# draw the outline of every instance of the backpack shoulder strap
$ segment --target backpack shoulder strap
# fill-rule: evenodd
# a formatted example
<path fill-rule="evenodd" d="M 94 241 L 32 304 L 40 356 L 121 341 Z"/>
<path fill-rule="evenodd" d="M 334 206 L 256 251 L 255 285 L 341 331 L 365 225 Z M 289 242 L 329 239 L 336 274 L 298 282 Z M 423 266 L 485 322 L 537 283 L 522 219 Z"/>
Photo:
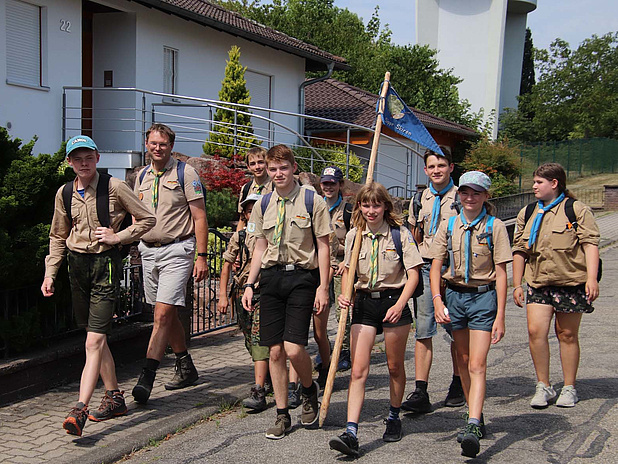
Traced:
<path fill-rule="evenodd" d="M 537 202 L 532 202 L 526 206 L 524 221 L 524 227 L 528 222 L 532 215 L 537 205 Z"/>
<path fill-rule="evenodd" d="M 565 202 L 565 213 L 568 219 L 574 230 L 577 230 L 578 226 L 577 219 L 575 214 L 573 205 L 575 200 L 573 198 L 567 197 L 566 201 Z"/>
<path fill-rule="evenodd" d="M 315 192 L 313 190 L 309 189 L 305 189 L 305 191 L 304 200 L 306 209 L 312 221 L 313 217 L 314 197 Z"/>
<path fill-rule="evenodd" d="M 455 277 L 454 252 L 453 254 L 452 238 L 454 226 L 456 220 L 458 216 L 451 216 L 449 219 L 447 229 L 447 249 L 449 260 L 451 271 L 451 276 Z"/>
<path fill-rule="evenodd" d="M 422 198 L 424 191 L 425 190 L 420 190 L 416 192 L 415 193 L 413 197 L 412 204 L 413 215 L 415 218 L 418 223 L 418 221 L 420 212 L 422 208 Z"/>
<path fill-rule="evenodd" d="M 109 187 L 111 175 L 104 173 L 100 173 L 96 191 L 96 204 L 97 216 L 100 224 L 104 227 L 110 227 L 109 198 Z"/>
<path fill-rule="evenodd" d="M 269 193 L 263 196 L 260 203 L 262 215 L 264 215 L 272 196 L 272 192 Z"/>
<path fill-rule="evenodd" d="M 390 229 L 391 230 L 391 234 L 395 247 L 398 254 L 402 264 L 403 262 L 403 251 L 401 239 L 401 231 L 399 227 L 397 226 L 395 227 L 391 226 Z"/>
<path fill-rule="evenodd" d="M 352 213 L 352 205 L 349 203 L 345 203 L 343 211 L 343 218 L 344 224 L 346 228 L 346 232 L 350 230 Z"/>
<path fill-rule="evenodd" d="M 72 225 L 72 220 L 71 207 L 74 181 L 68 181 L 64 186 L 62 192 L 62 197 L 64 206 L 70 225 Z"/>
<path fill-rule="evenodd" d="M 186 163 L 182 161 L 178 160 L 177 165 L 177 173 L 178 181 L 180 185 L 183 192 L 184 194 L 185 190 L 185 169 Z"/>
<path fill-rule="evenodd" d="M 495 218 L 494 216 L 489 216 L 486 224 L 486 228 L 487 240 L 488 246 L 492 253 L 493 253 L 494 248 L 493 237 L 493 229 Z"/>
<path fill-rule="evenodd" d="M 455 195 L 455 197 L 453 202 L 451 205 L 451 209 L 456 209 L 454 210 L 458 213 L 456 214 L 459 215 L 461 211 L 461 203 L 459 194 L 458 191 Z"/>
<path fill-rule="evenodd" d="M 139 176 L 139 181 L 140 185 L 141 185 L 148 170 L 148 166 L 147 166 L 143 168 Z"/>
<path fill-rule="evenodd" d="M 251 180 L 245 184 L 242 189 L 241 197 L 240 202 L 241 203 L 246 199 L 249 193 L 249 191 L 253 182 L 253 180 Z"/>

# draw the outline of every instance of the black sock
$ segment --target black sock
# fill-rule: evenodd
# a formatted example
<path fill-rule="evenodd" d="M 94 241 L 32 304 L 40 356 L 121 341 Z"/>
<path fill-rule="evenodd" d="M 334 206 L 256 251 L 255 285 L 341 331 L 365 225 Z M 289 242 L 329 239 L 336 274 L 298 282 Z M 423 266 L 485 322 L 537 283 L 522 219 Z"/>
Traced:
<path fill-rule="evenodd" d="M 152 371 L 156 371 L 159 366 L 160 363 L 161 362 L 151 358 L 148 358 L 146 359 L 145 368 L 150 370 Z"/>
<path fill-rule="evenodd" d="M 455 383 L 461 385 L 461 380 L 460 376 L 454 375 L 453 375 L 452 379 L 453 383 Z"/>
<path fill-rule="evenodd" d="M 314 382 L 312 380 L 311 386 L 309 387 L 302 386 L 302 394 L 306 396 L 309 396 L 315 393 L 316 391 L 316 386 Z"/>
<path fill-rule="evenodd" d="M 416 388 L 418 388 L 425 392 L 427 392 L 428 383 L 427 381 L 423 381 L 417 380 L 416 383 Z"/>
<path fill-rule="evenodd" d="M 120 390 L 118 389 L 114 389 L 116 390 L 110 390 L 110 392 L 112 395 L 120 393 Z"/>
<path fill-rule="evenodd" d="M 183 352 L 175 353 L 176 357 L 177 358 L 181 358 L 188 355 L 188 350 L 184 350 Z"/>
<path fill-rule="evenodd" d="M 282 414 L 287 416 L 290 417 L 289 415 L 289 411 L 287 407 L 281 409 L 277 408 L 277 415 L 282 415 Z"/>
<path fill-rule="evenodd" d="M 82 409 L 83 409 L 85 405 L 83 404 L 85 403 L 79 402 L 76 404 L 76 408 L 81 410 Z"/>

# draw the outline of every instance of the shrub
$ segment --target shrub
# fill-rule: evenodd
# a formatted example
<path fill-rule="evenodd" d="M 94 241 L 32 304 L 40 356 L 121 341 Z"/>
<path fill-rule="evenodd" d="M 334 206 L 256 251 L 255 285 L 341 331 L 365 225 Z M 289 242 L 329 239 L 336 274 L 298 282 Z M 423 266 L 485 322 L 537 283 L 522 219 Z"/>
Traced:
<path fill-rule="evenodd" d="M 216 155 L 205 165 L 207 166 L 198 173 L 203 180 L 208 191 L 220 191 L 225 189 L 229 189 L 233 195 L 238 195 L 242 186 L 248 181 L 247 177 L 245 173 L 242 169 L 238 169 L 234 167 L 241 161 L 240 156 L 236 156 L 229 160 Z"/>
<path fill-rule="evenodd" d="M 307 147 L 300 147 L 295 150 L 295 154 L 299 169 L 303 172 L 311 172 L 315 174 L 320 175 L 323 169 L 328 166 L 335 165 L 339 167 L 345 174 L 347 169 L 346 165 L 347 157 L 345 146 L 337 144 L 323 145 L 313 149 L 319 154 L 317 159 L 314 151 Z M 362 181 L 363 175 L 363 166 L 360 160 L 354 153 L 350 153 L 349 157 L 350 169 L 347 178 L 352 181 L 358 183 Z M 311 169 L 311 159 L 313 156 L 313 169 Z"/>
<path fill-rule="evenodd" d="M 218 227 L 229 226 L 229 224 L 237 218 L 237 207 L 238 197 L 234 195 L 230 189 L 223 189 L 219 191 L 216 190 L 208 191 L 207 195 L 206 208 L 209 225 L 209 227 Z"/>

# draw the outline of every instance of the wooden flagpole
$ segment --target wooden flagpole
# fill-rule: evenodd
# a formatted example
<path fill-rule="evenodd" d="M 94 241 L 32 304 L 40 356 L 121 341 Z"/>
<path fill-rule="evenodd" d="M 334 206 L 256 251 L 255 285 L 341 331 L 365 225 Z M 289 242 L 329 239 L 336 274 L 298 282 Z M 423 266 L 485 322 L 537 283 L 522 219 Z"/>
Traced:
<path fill-rule="evenodd" d="M 319 427 L 322 427 L 327 416 L 329 406 L 334 382 L 346 328 L 346 324 L 349 316 L 349 308 L 341 308 L 341 311 L 337 334 L 333 351 L 331 357 L 330 366 L 322 400 L 319 418 Z M 366 185 L 373 183 L 373 176 L 376 162 L 380 136 L 382 127 L 382 114 L 384 110 L 385 97 L 388 89 L 390 77 L 390 72 L 386 72 L 378 104 L 378 115 L 376 119 L 375 132 L 373 140 L 371 154 L 366 177 Z M 363 229 L 358 229 L 356 235 L 348 272 L 344 296 L 348 299 L 353 301 L 354 281 L 361 246 Z"/>

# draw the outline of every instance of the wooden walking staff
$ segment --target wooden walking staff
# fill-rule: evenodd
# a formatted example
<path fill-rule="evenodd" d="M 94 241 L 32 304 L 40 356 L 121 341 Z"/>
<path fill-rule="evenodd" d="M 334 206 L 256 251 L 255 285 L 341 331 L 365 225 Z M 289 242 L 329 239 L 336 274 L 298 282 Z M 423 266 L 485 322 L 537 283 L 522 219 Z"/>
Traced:
<path fill-rule="evenodd" d="M 322 427 L 327 415 L 335 377 L 345 334 L 349 308 L 341 308 L 338 330 L 333 351 L 331 355 L 330 365 L 321 405 L 319 420 L 319 427 Z M 390 72 L 386 72 L 379 100 L 378 113 L 376 120 L 375 130 L 370 159 L 367 171 L 366 184 L 367 185 L 373 182 L 373 175 L 375 167 L 382 125 L 382 120 L 381 116 L 384 109 L 384 101 L 388 89 L 390 77 Z M 363 229 L 358 229 L 356 235 L 348 272 L 344 296 L 353 302 L 354 280 L 361 246 Z"/>

